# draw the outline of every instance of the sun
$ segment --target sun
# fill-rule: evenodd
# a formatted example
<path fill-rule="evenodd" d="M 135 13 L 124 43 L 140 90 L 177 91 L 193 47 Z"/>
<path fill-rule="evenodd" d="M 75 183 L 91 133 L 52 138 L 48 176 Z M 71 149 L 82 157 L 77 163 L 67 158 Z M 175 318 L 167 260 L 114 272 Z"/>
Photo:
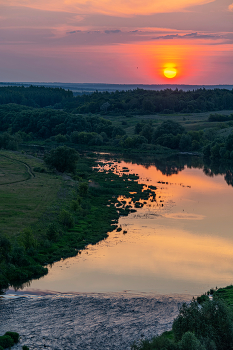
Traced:
<path fill-rule="evenodd" d="M 170 79 L 175 77 L 177 75 L 177 71 L 176 68 L 172 67 L 166 67 L 163 72 L 165 77 Z"/>

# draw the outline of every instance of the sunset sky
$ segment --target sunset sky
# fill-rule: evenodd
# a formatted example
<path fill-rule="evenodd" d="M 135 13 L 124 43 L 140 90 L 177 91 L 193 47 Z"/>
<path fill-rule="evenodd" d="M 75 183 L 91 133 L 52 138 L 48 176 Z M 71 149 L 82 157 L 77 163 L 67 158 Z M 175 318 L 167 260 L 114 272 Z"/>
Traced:
<path fill-rule="evenodd" d="M 233 0 L 0 0 L 0 82 L 53 82 L 162 84 L 166 83 L 187 84 L 233 84 Z M 166 78 L 163 73 L 165 68 L 175 70 L 176 77 Z"/>

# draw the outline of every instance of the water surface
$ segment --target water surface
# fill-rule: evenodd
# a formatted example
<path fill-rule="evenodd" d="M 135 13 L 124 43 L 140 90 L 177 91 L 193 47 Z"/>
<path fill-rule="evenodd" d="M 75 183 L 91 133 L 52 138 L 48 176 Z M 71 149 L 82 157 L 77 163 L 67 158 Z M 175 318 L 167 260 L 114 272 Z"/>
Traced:
<path fill-rule="evenodd" d="M 233 236 L 232 227 L 233 187 L 227 185 L 223 175 L 210 177 L 205 175 L 202 169 L 184 167 L 184 169 L 168 176 L 164 174 L 153 165 L 147 167 L 129 162 L 110 162 L 105 164 L 105 169 L 114 168 L 120 175 L 123 167 L 127 167 L 130 173 L 138 174 L 140 183 L 156 186 L 156 201 L 147 201 L 142 208 L 137 209 L 137 213 L 132 213 L 127 217 L 121 217 L 119 221 L 122 231 L 118 232 L 112 231 L 107 239 L 94 246 L 90 246 L 76 257 L 55 263 L 49 270 L 49 274 L 39 280 L 35 280 L 23 290 L 32 289 L 51 290 L 61 292 L 112 292 L 125 291 L 163 293 L 161 294 L 185 293 L 195 295 L 202 293 L 213 287 L 229 285 L 233 282 Z M 131 202 L 129 197 L 126 201 Z"/>

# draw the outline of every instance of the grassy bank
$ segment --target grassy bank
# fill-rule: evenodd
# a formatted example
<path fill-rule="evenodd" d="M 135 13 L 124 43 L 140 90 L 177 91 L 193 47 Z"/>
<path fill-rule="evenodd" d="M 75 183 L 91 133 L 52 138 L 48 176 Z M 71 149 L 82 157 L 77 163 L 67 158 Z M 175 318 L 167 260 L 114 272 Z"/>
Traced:
<path fill-rule="evenodd" d="M 68 174 L 57 174 L 47 171 L 40 159 L 22 154 L 6 151 L 1 153 L 1 182 L 0 189 L 1 209 L 2 213 L 1 218 L 0 253 L 1 257 L 0 284 L 1 289 L 6 287 L 10 284 L 16 287 L 33 278 L 37 278 L 47 273 L 46 265 L 58 260 L 75 255 L 89 244 L 94 244 L 107 237 L 107 233 L 115 229 L 120 215 L 128 215 L 133 209 L 134 205 L 141 197 L 147 198 L 155 192 L 150 190 L 142 192 L 143 186 L 137 183 L 137 176 L 125 174 L 121 177 L 114 174 L 113 167 L 108 173 L 95 171 L 93 167 L 96 163 L 96 157 L 83 157 L 79 160 L 75 176 Z M 130 207 L 118 202 L 118 195 L 132 197 L 132 203 Z M 134 192 L 133 197 L 129 192 Z"/>

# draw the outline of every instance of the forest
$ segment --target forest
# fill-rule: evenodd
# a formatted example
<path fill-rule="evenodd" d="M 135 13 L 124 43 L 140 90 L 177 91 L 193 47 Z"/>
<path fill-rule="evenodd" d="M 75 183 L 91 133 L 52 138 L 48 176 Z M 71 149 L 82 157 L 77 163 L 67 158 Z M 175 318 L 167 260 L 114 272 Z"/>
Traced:
<path fill-rule="evenodd" d="M 168 89 L 158 91 L 138 89 L 125 91 L 105 92 L 84 93 L 78 96 L 74 97 L 72 91 L 67 91 L 61 88 L 56 88 L 38 87 L 34 86 L 26 87 L 8 86 L 10 87 L 0 87 L 0 104 L 14 103 L 34 107 L 45 107 L 52 106 L 57 109 L 61 109 L 78 113 L 98 113 L 105 114 L 110 112 L 117 115 L 121 113 L 138 114 L 151 114 L 158 113 L 171 114 L 175 112 L 184 113 L 196 113 L 229 109 L 233 109 L 233 90 L 221 89 L 216 89 L 212 90 L 203 88 L 191 91 L 176 90 Z"/>

